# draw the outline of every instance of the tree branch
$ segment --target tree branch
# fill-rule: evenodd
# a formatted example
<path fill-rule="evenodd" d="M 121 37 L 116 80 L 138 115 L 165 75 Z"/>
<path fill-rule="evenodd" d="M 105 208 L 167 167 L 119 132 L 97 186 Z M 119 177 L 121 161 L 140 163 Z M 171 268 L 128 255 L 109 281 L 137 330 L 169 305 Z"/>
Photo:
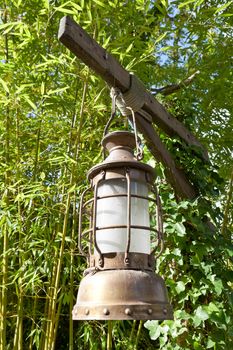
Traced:
<path fill-rule="evenodd" d="M 185 87 L 191 84 L 192 82 L 195 78 L 200 72 L 198 69 L 197 71 L 187 78 L 181 81 L 180 83 L 176 84 L 167 85 L 167 86 L 160 88 L 151 89 L 151 93 L 157 95 L 157 94 L 161 94 L 165 96 L 169 95 L 176 92 Z"/>

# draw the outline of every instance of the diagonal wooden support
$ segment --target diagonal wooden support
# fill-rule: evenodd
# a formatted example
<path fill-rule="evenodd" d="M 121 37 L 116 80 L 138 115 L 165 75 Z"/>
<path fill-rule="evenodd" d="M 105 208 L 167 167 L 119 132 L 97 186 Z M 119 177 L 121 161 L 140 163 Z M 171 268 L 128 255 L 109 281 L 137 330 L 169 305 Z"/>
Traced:
<path fill-rule="evenodd" d="M 164 146 L 159 136 L 156 132 L 154 128 L 149 122 L 142 118 L 136 113 L 137 121 L 137 126 L 141 133 L 143 134 L 149 148 L 154 157 L 164 165 L 167 179 L 174 189 L 178 197 L 185 198 L 189 198 L 191 199 L 196 197 L 198 193 L 195 187 L 191 185 L 188 179 L 183 171 L 177 167 L 173 159 L 168 151 Z"/>
<path fill-rule="evenodd" d="M 104 49 L 93 39 L 75 22 L 67 16 L 61 19 L 58 36 L 59 40 L 79 58 L 105 80 L 111 86 L 117 87 L 124 93 L 130 89 L 130 75 L 119 63 L 119 62 Z M 171 156 L 156 133 L 152 125 L 144 117 L 139 111 L 137 114 L 137 122 L 141 131 L 150 145 L 152 152 L 164 165 L 168 171 L 168 179 L 174 188 L 179 197 L 188 198 L 194 198 L 198 194 L 196 190 L 188 180 L 183 172 L 177 168 Z M 201 150 L 203 158 L 207 160 L 208 156 L 206 151 L 202 145 L 186 127 L 165 110 L 165 108 L 145 89 L 145 101 L 142 109 L 151 115 L 153 121 L 170 136 L 178 136 L 190 146 L 196 146 Z"/>

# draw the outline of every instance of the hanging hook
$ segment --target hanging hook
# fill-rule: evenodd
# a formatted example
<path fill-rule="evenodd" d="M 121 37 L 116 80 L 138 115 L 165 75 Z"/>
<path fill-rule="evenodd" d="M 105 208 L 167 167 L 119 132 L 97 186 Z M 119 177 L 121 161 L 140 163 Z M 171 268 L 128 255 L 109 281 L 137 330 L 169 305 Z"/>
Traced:
<path fill-rule="evenodd" d="M 113 89 L 111 89 L 112 102 L 111 115 L 104 129 L 103 137 L 105 137 L 108 132 L 110 125 L 116 114 L 116 100 L 119 94 L 120 94 L 120 90 L 115 88 Z M 105 160 L 106 156 L 105 151 L 103 148 L 103 157 Z"/>
<path fill-rule="evenodd" d="M 138 161 L 142 160 L 144 156 L 142 147 L 140 138 L 139 137 L 137 131 L 136 123 L 135 114 L 134 110 L 130 107 L 125 107 L 131 111 L 133 123 L 134 135 L 135 135 L 136 151 L 136 157 Z"/>

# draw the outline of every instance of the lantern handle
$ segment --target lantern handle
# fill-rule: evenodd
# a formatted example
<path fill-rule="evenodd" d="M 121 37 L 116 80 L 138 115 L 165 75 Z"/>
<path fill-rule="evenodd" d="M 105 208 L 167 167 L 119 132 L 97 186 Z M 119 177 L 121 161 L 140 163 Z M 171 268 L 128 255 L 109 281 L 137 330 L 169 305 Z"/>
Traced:
<path fill-rule="evenodd" d="M 91 186 L 88 187 L 88 188 L 84 190 L 81 196 L 80 201 L 79 216 L 79 220 L 78 237 L 78 248 L 80 252 L 83 256 L 88 257 L 88 253 L 87 255 L 82 248 L 82 242 L 81 244 L 82 238 L 81 240 L 82 234 L 82 224 L 83 206 L 84 198 L 87 192 L 91 190 Z"/>
<path fill-rule="evenodd" d="M 119 94 L 120 94 L 120 90 L 115 88 L 114 93 L 111 94 L 112 98 L 112 102 L 111 113 L 110 117 L 104 129 L 103 135 L 103 139 L 105 137 L 108 132 L 110 125 L 116 114 L 116 100 Z M 103 149 L 103 157 L 105 160 L 106 156 L 106 153 L 104 147 Z"/>
<path fill-rule="evenodd" d="M 103 256 L 101 251 L 98 245 L 96 237 L 96 230 L 97 212 L 97 203 L 98 197 L 97 199 L 98 191 L 98 186 L 101 180 L 102 181 L 105 177 L 105 171 L 102 171 L 101 176 L 97 181 L 94 187 L 94 194 L 93 213 L 93 221 L 92 228 L 94 243 L 94 247 L 98 253 L 99 255 L 99 266 L 102 267 L 104 262 L 103 261 Z"/>
<path fill-rule="evenodd" d="M 137 130 L 135 115 L 135 114 L 134 110 L 130 107 L 125 107 L 130 110 L 132 116 L 133 126 L 134 133 L 136 146 L 136 157 L 138 161 L 141 161 L 144 157 L 144 155 L 143 150 L 141 145 L 141 141 L 138 135 Z"/>

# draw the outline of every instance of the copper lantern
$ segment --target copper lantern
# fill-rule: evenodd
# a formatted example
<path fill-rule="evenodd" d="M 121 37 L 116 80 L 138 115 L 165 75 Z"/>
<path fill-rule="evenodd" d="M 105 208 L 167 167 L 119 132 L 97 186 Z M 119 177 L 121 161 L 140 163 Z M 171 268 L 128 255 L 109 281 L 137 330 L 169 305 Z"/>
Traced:
<path fill-rule="evenodd" d="M 132 319 L 145 320 L 154 319 L 161 320 L 173 318 L 172 308 L 168 301 L 167 292 L 163 279 L 159 275 L 154 273 L 155 255 L 156 247 L 158 251 L 163 243 L 163 238 L 158 230 L 150 227 L 149 206 L 150 200 L 156 203 L 156 198 L 152 198 L 148 195 L 155 179 L 153 167 L 138 161 L 134 156 L 133 152 L 136 145 L 134 134 L 126 131 L 118 131 L 107 134 L 102 141 L 102 145 L 109 155 L 102 163 L 95 166 L 89 171 L 88 176 L 91 186 L 83 194 L 81 198 L 79 224 L 79 248 L 82 254 L 87 256 L 89 267 L 85 270 L 84 277 L 80 283 L 76 304 L 73 309 L 73 320 L 126 320 Z M 157 246 L 151 250 L 151 236 L 156 238 Z M 86 220 L 88 214 L 89 227 L 87 227 Z"/>

